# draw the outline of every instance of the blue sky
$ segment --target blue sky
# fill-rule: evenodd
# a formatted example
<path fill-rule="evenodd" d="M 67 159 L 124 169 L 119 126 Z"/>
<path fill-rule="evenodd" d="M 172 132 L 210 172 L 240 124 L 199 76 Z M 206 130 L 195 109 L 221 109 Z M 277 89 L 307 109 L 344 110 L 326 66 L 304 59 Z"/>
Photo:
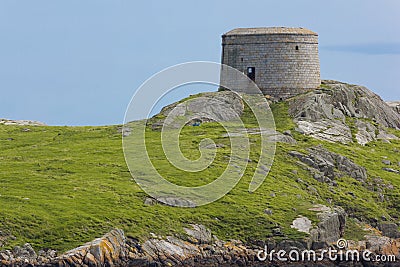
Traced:
<path fill-rule="evenodd" d="M 78 0 L 60 1 L 48 0 L 24 1 L 2 0 L 0 4 L 0 118 L 39 120 L 51 125 L 101 125 L 122 123 L 125 110 L 134 92 L 144 81 L 157 72 L 172 65 L 189 61 L 220 61 L 221 45 L 220 35 L 236 27 L 283 26 L 308 28 L 319 33 L 321 72 L 322 79 L 333 79 L 367 86 L 387 100 L 400 100 L 399 80 L 400 68 L 400 1 L 370 1 L 366 0 L 306 1 L 301 0 L 257 1 L 224 0 L 220 1 L 161 1 Z"/>

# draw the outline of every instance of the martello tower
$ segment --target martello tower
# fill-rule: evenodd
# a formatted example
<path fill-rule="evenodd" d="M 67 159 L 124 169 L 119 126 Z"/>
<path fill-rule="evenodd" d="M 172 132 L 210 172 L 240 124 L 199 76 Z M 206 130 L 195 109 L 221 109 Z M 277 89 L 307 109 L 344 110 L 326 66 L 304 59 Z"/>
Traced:
<path fill-rule="evenodd" d="M 270 27 L 265 28 L 238 28 L 230 31 L 222 35 L 222 63 L 237 69 L 245 74 L 258 85 L 264 94 L 278 100 L 282 100 L 291 96 L 320 87 L 320 68 L 318 52 L 318 34 L 310 30 L 302 28 Z M 231 79 L 222 74 L 221 79 Z M 242 90 L 241 88 L 232 88 L 230 89 Z"/>

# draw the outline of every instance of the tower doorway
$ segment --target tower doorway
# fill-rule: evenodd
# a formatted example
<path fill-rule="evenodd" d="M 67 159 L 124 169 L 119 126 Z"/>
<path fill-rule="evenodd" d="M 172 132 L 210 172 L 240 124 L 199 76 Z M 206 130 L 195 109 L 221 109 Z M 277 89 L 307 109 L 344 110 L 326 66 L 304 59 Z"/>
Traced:
<path fill-rule="evenodd" d="M 247 67 L 247 74 L 248 78 L 252 80 L 253 81 L 255 81 L 255 67 Z"/>

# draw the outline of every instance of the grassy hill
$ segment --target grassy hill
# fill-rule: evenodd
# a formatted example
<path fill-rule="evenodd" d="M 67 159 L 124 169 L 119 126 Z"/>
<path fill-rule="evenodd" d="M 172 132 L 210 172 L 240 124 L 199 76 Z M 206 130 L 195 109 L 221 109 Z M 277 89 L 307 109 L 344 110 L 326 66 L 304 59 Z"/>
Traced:
<path fill-rule="evenodd" d="M 390 144 L 378 141 L 363 146 L 357 144 L 345 145 L 319 141 L 294 132 L 295 126 L 287 114 L 287 103 L 279 103 L 272 106 L 278 131 L 291 130 L 298 144 L 294 145 L 278 143 L 275 161 L 269 176 L 255 193 L 248 193 L 248 186 L 255 168 L 260 137 L 256 135 L 250 137 L 253 150 L 249 164 L 244 177 L 230 193 L 216 202 L 202 207 L 190 208 L 170 207 L 162 204 L 145 205 L 146 194 L 134 182 L 125 163 L 118 126 L 90 127 L 16 126 L 0 126 L 0 232 L 5 244 L 4 249 L 29 242 L 36 248 L 52 248 L 65 251 L 101 235 L 115 227 L 123 229 L 127 235 L 144 240 L 152 233 L 162 235 L 182 233 L 182 228 L 189 223 L 198 223 L 206 225 L 221 239 L 239 239 L 246 241 L 270 238 L 300 238 L 304 235 L 290 228 L 290 224 L 299 215 L 304 215 L 316 222 L 316 214 L 308 209 L 318 203 L 329 206 L 338 205 L 343 207 L 353 219 L 349 221 L 346 236 L 357 240 L 363 232 L 360 220 L 367 222 L 380 221 L 384 219 L 398 221 L 400 216 L 400 175 L 382 170 L 385 166 L 381 160 L 386 159 L 396 163 L 400 161 L 400 141 L 394 141 Z M 228 164 L 229 139 L 222 136 L 223 130 L 217 123 L 207 123 L 197 127 L 185 126 L 181 135 L 181 149 L 186 156 L 196 158 L 198 144 L 204 137 L 212 137 L 216 143 L 225 144 L 218 151 L 216 160 L 211 167 L 198 174 L 185 174 L 171 166 L 163 156 L 160 144 L 160 132 L 148 129 L 148 150 L 153 161 L 169 180 L 181 185 L 199 185 L 210 181 Z M 288 152 L 294 150 L 302 152 L 307 148 L 321 144 L 329 150 L 345 156 L 367 169 L 371 187 L 367 187 L 353 178 L 343 177 L 337 180 L 338 185 L 333 192 L 327 184 L 316 181 Z M 247 127 L 255 127 L 253 120 L 247 109 L 243 117 Z M 375 180 L 382 177 L 386 187 L 378 188 Z M 379 201 L 379 193 L 384 193 L 386 201 Z M 400 131 L 390 131 L 400 138 Z M 272 210 L 272 216 L 265 213 L 266 209 Z"/>

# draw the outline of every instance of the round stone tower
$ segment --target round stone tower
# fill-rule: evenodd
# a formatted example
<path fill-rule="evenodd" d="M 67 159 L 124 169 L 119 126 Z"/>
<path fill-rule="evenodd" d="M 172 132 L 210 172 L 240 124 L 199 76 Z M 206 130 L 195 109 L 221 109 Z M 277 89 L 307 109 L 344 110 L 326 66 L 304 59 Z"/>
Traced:
<path fill-rule="evenodd" d="M 299 94 L 309 90 L 315 89 L 320 86 L 320 68 L 318 52 L 318 34 L 310 30 L 302 28 L 270 27 L 265 28 L 238 28 L 230 31 L 222 35 L 222 63 L 237 69 L 246 74 L 249 78 L 255 82 L 265 95 L 268 95 L 277 100 L 282 100 L 291 96 Z M 241 85 L 242 88 L 230 88 L 239 91 L 246 91 L 245 86 Z M 233 77 L 224 77 L 224 72 L 221 72 L 221 79 L 228 80 Z M 228 81 L 226 84 L 233 83 Z"/>

